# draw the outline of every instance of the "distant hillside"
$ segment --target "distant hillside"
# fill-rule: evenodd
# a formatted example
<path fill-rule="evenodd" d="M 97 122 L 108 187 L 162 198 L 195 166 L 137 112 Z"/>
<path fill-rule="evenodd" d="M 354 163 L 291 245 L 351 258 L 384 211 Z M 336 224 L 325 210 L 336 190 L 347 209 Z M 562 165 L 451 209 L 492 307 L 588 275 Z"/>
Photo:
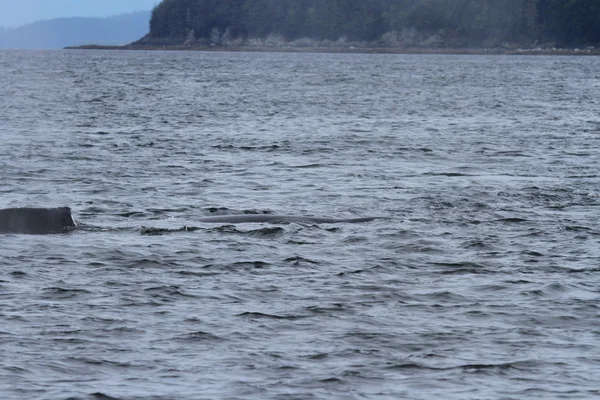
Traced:
<path fill-rule="evenodd" d="M 334 0 L 164 0 L 153 9 L 149 34 L 134 44 L 143 45 L 186 45 L 213 46 L 246 45 L 255 41 L 267 44 L 275 38 L 284 43 L 294 41 L 310 44 L 316 41 L 343 42 L 365 42 L 372 46 L 474 47 L 534 46 L 543 43 L 552 46 L 598 45 L 600 41 L 600 0 Z"/>
<path fill-rule="evenodd" d="M 39 21 L 16 28 L 10 29 L 0 29 L 0 48 L 25 49 L 57 49 L 69 46 L 74 46 L 87 44 L 120 45 L 131 42 L 146 34 L 149 29 L 149 23 L 151 15 L 150 11 L 143 11 L 102 18 L 63 18 Z"/>

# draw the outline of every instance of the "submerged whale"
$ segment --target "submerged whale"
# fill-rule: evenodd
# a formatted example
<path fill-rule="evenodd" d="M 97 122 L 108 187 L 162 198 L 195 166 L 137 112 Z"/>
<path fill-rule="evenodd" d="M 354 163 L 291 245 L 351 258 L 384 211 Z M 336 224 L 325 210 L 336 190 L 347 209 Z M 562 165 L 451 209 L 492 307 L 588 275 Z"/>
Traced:
<path fill-rule="evenodd" d="M 62 233 L 73 229 L 76 225 L 72 217 L 70 208 L 66 207 L 58 208 L 16 208 L 0 209 L 0 233 L 23 234 L 43 234 Z"/>
<path fill-rule="evenodd" d="M 296 222 L 325 223 L 354 223 L 367 222 L 383 218 L 381 217 L 375 217 L 353 218 L 341 219 L 321 217 L 300 216 L 286 215 L 254 214 L 243 214 L 241 215 L 222 215 L 199 218 L 197 221 L 205 223 L 247 223 L 268 222 L 272 223 L 283 222 L 283 223 Z"/>
<path fill-rule="evenodd" d="M 0 209 L 0 234 L 49 234 L 70 232 L 77 226 L 71 215 L 70 207 L 61 207 L 59 208 L 18 208 Z M 243 223 L 285 223 L 296 222 L 319 223 L 352 223 L 367 222 L 386 217 L 373 217 L 338 219 L 334 218 L 287 215 L 253 214 L 242 214 L 240 215 L 224 215 L 201 217 L 195 221 L 202 223 L 224 223 L 228 224 Z M 102 228 L 84 225 L 82 230 L 97 230 Z"/>

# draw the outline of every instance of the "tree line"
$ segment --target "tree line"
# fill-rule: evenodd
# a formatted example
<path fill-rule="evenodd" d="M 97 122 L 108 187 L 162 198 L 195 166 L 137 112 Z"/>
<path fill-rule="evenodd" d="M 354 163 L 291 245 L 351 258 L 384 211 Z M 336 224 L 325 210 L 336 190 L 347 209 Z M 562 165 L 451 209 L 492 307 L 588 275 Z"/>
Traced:
<path fill-rule="evenodd" d="M 282 35 L 287 41 L 305 37 L 322 40 L 336 40 L 343 36 L 352 41 L 377 41 L 384 33 L 412 28 L 424 32 L 443 32 L 447 35 L 468 39 L 472 42 L 482 42 L 489 38 L 514 42 L 554 41 L 561 45 L 600 44 L 600 0 L 595 0 L 164 0 L 153 9 L 149 37 L 176 40 L 209 38 L 216 28 L 223 33 L 227 30 L 232 37 L 265 37 L 270 34 Z"/>

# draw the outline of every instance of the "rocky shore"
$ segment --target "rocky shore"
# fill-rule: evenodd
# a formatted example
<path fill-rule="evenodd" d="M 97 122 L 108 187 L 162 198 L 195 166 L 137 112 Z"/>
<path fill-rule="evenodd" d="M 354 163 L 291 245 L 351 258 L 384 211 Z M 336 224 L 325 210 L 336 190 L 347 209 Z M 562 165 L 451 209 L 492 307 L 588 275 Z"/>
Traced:
<path fill-rule="evenodd" d="M 209 38 L 193 39 L 193 32 L 186 38 L 153 38 L 148 35 L 133 43 L 121 46 L 86 45 L 66 48 L 70 49 L 115 50 L 168 50 L 191 51 L 233 51 L 256 52 L 298 52 L 365 53 L 416 54 L 481 54 L 514 55 L 600 55 L 600 47 L 586 46 L 579 48 L 560 48 L 556 43 L 530 44 L 504 42 L 489 40 L 485 42 L 471 42 L 457 38 L 450 37 L 442 31 L 425 34 L 412 29 L 390 32 L 383 35 L 379 40 L 370 42 L 352 42 L 342 36 L 336 41 L 305 38 L 289 41 L 278 35 L 269 35 L 264 38 L 233 38 L 228 31 L 222 32 L 215 29 Z"/>
<path fill-rule="evenodd" d="M 575 56 L 600 56 L 600 49 L 596 48 L 591 49 L 547 48 L 520 48 L 514 49 L 492 48 L 442 48 L 402 47 L 348 47 L 344 48 L 338 47 L 272 47 L 242 46 L 238 47 L 220 46 L 196 46 L 176 45 L 172 46 L 140 45 L 108 46 L 100 45 L 65 46 L 65 49 L 74 50 L 107 50 L 138 51 L 220 51 L 243 52 L 278 52 L 301 53 L 351 53 L 366 54 L 370 53 L 377 54 L 437 54 L 508 55 L 552 55 Z"/>

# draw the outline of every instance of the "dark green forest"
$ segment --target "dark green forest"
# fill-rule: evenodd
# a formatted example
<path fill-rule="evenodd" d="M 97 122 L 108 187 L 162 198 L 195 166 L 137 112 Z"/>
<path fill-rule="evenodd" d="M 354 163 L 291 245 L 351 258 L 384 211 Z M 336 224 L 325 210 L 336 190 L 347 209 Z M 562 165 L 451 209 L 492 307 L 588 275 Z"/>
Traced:
<path fill-rule="evenodd" d="M 595 0 L 164 0 L 154 8 L 150 24 L 150 32 L 146 39 L 161 39 L 176 43 L 193 40 L 208 39 L 217 32 L 226 32 L 229 38 L 263 38 L 271 34 L 279 35 L 289 41 L 305 38 L 336 41 L 342 36 L 349 41 L 377 42 L 387 32 L 415 31 L 441 35 L 446 38 L 446 42 L 474 45 L 488 42 L 498 43 L 502 41 L 514 43 L 555 43 L 560 46 L 593 45 L 600 43 L 600 0 Z"/>

